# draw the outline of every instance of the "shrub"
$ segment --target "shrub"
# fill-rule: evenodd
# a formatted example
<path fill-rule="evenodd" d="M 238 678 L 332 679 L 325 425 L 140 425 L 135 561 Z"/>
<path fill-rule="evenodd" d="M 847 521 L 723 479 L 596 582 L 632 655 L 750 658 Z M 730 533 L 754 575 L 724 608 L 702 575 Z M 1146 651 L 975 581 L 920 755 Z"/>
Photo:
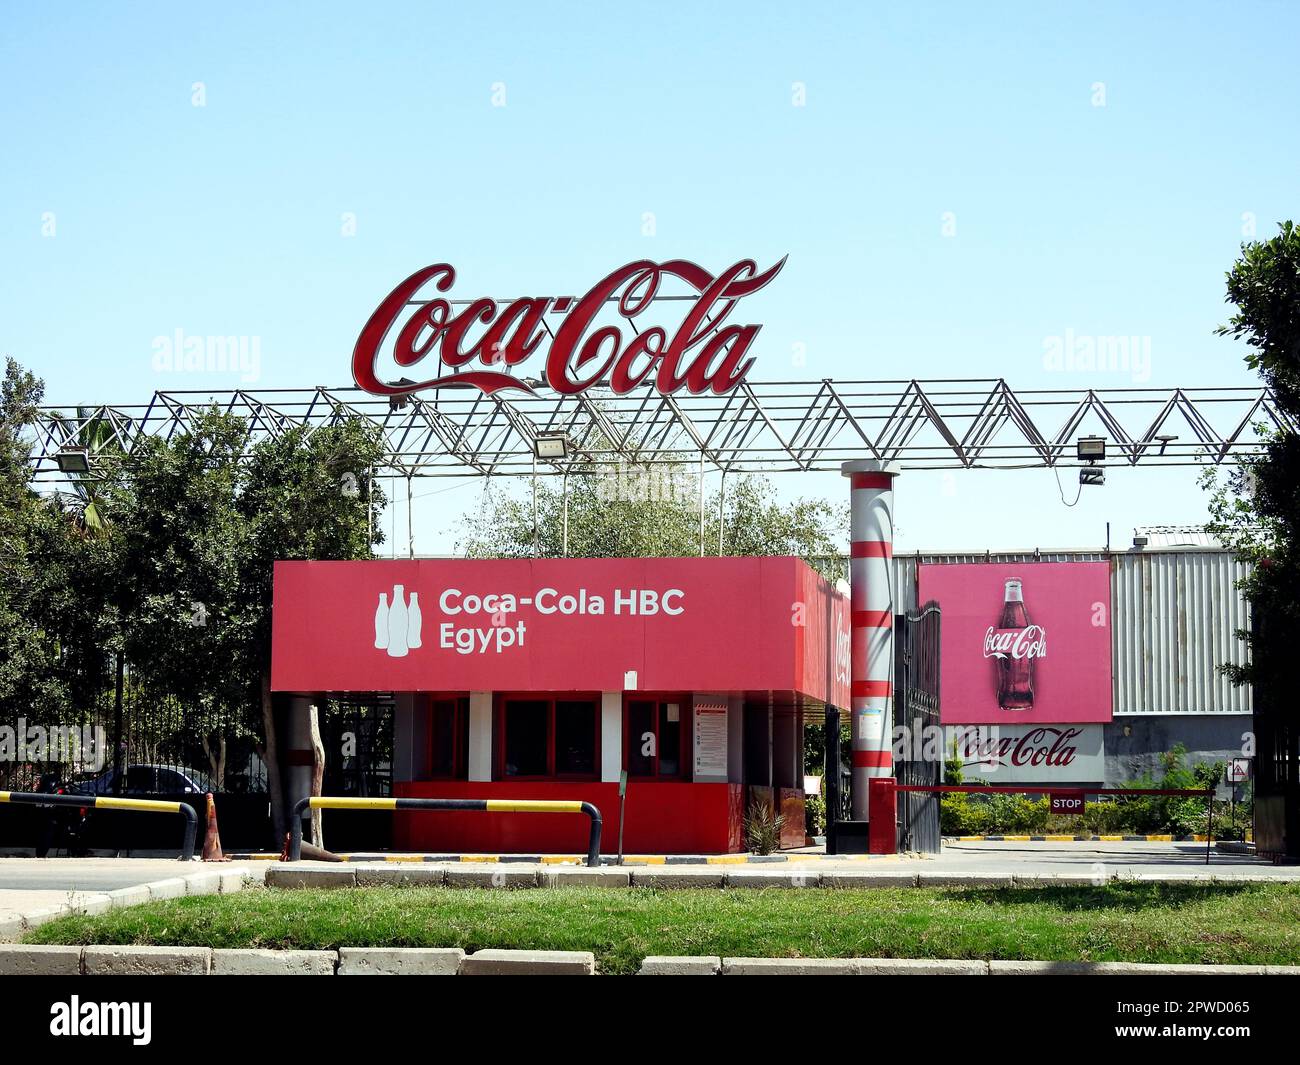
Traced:
<path fill-rule="evenodd" d="M 805 816 L 806 834 L 810 836 L 824 835 L 826 828 L 826 805 L 825 798 L 821 795 L 806 795 L 804 800 L 805 806 Z"/>
<path fill-rule="evenodd" d="M 759 855 L 769 855 L 780 848 L 780 839 L 785 817 L 775 812 L 771 803 L 755 798 L 751 802 L 745 821 L 745 838 L 747 844 L 753 852 Z"/>
<path fill-rule="evenodd" d="M 946 835 L 1078 833 L 1080 829 L 1089 834 L 1161 834 L 1186 835 L 1205 834 L 1207 827 L 1206 799 L 1196 797 L 1158 796 L 1104 798 L 1088 803 L 1081 817 L 1052 817 L 1049 798 L 1033 801 L 1024 795 L 950 793 L 941 798 L 940 831 Z M 1179 743 L 1163 756 L 1159 779 L 1149 774 L 1124 783 L 1121 787 L 1137 789 L 1202 789 L 1214 787 L 1223 774 L 1224 762 L 1186 766 L 1186 747 Z M 1222 800 L 1214 800 L 1214 837 L 1237 840 L 1252 821 L 1249 791 L 1237 805 L 1235 818 L 1229 816 L 1230 804 Z M 945 778 L 948 783 L 962 783 L 962 770 L 955 756 L 945 763 Z"/>

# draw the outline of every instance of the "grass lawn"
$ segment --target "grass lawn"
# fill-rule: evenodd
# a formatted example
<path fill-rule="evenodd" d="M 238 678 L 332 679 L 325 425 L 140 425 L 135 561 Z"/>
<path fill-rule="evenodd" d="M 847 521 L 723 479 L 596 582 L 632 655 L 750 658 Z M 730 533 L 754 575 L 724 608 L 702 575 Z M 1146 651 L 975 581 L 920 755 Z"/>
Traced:
<path fill-rule="evenodd" d="M 72 916 L 43 925 L 24 938 L 29 943 L 197 945 L 224 948 L 335 948 L 339 946 L 441 946 L 592 950 L 604 974 L 633 973 L 646 955 L 705 955 L 783 957 L 892 957 L 1300 964 L 1300 885 L 1182 885 L 1118 881 L 1104 886 L 1007 889 L 787 889 L 743 890 L 377 888 L 321 890 L 250 890 L 230 895 L 188 897 L 113 911 L 100 917 Z"/>

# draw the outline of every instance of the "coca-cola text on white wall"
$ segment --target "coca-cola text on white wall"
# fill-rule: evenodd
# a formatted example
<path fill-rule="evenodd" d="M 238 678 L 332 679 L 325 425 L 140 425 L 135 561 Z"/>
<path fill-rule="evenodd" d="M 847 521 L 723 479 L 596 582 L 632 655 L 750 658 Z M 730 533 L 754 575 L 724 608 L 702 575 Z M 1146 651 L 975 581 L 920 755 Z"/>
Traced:
<path fill-rule="evenodd" d="M 960 757 L 966 779 L 986 779 L 995 784 L 1014 783 L 1091 783 L 1104 781 L 1104 728 L 1100 725 L 961 725 L 947 727 L 946 751 Z"/>

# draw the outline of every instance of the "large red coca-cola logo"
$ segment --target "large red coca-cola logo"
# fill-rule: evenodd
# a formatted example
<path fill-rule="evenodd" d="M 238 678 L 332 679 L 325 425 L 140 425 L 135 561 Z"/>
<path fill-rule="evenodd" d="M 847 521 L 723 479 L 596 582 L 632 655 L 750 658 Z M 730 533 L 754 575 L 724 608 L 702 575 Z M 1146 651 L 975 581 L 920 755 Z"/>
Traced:
<path fill-rule="evenodd" d="M 447 298 L 419 298 L 426 286 L 447 294 L 456 279 L 455 269 L 445 262 L 422 268 L 395 287 L 374 311 L 360 333 L 353 354 L 353 377 L 360 388 L 377 395 L 399 395 L 438 387 L 475 387 L 488 394 L 509 389 L 532 393 L 532 388 L 508 371 L 532 356 L 550 335 L 545 367 L 546 384 L 558 394 L 578 394 L 600 381 L 617 394 L 625 394 L 653 375 L 658 392 L 727 393 L 742 382 L 755 360 L 747 355 L 761 327 L 726 323 L 740 299 L 766 286 L 783 269 L 784 258 L 760 273 L 754 260 L 741 260 L 716 275 L 690 262 L 637 260 L 611 272 L 581 297 L 527 297 L 500 306 L 490 298 L 473 299 L 456 310 Z M 666 278 L 680 279 L 697 293 L 672 335 L 654 324 L 638 330 L 630 324 L 652 304 Z M 386 339 L 396 326 L 391 355 L 398 368 L 405 369 L 432 362 L 437 368 L 422 381 L 397 383 L 380 380 L 377 370 Z M 625 345 L 623 331 L 615 325 L 593 326 L 600 311 L 612 300 L 635 334 Z M 559 325 L 550 325 L 545 315 L 563 313 Z M 464 369 L 476 362 L 487 369 Z"/>
<path fill-rule="evenodd" d="M 1019 737 L 1000 737 L 972 729 L 967 731 L 962 742 L 964 760 L 988 765 L 1065 767 L 1073 762 L 1078 750 L 1075 742 L 1083 732 L 1078 728 L 1037 727 L 1029 730 Z"/>
<path fill-rule="evenodd" d="M 1045 629 L 1038 625 L 1029 625 L 1022 629 L 996 629 L 989 626 L 984 637 L 983 658 L 1040 659 L 1046 657 L 1046 640 Z"/>

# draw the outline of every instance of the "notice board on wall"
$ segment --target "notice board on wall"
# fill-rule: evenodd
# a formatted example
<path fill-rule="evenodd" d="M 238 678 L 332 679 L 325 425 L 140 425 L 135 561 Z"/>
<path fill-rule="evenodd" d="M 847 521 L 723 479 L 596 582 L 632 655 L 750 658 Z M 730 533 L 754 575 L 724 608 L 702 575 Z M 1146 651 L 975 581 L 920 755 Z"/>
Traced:
<path fill-rule="evenodd" d="M 722 699 L 696 699 L 693 708 L 693 780 L 726 781 L 728 772 L 728 717 L 727 702 Z"/>

